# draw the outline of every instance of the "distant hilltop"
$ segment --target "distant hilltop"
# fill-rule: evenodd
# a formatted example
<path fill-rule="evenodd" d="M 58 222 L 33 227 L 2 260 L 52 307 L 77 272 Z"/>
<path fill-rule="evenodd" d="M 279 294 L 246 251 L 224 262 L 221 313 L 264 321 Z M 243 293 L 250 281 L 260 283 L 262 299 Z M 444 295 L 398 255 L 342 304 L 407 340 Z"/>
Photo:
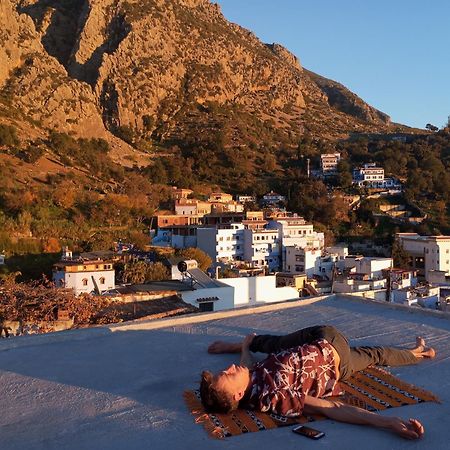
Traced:
<path fill-rule="evenodd" d="M 235 147 L 253 140 L 257 144 L 260 135 L 268 133 L 275 142 L 294 142 L 306 132 L 328 139 L 342 137 L 354 132 L 389 132 L 400 127 L 392 125 L 388 116 L 367 104 L 340 84 L 303 69 L 298 58 L 280 45 L 263 43 L 251 32 L 226 20 L 217 5 L 205 0 L 46 0 L 3 0 L 0 5 L 0 120 L 7 122 L 11 117 L 4 111 L 12 108 L 20 112 L 34 127 L 49 128 L 83 137 L 101 137 L 111 142 L 125 141 L 131 145 L 137 138 L 165 144 L 200 138 L 199 133 L 225 132 Z M 23 126 L 20 131 L 23 137 L 37 132 Z M 236 122 L 246 121 L 245 126 L 237 126 Z"/>

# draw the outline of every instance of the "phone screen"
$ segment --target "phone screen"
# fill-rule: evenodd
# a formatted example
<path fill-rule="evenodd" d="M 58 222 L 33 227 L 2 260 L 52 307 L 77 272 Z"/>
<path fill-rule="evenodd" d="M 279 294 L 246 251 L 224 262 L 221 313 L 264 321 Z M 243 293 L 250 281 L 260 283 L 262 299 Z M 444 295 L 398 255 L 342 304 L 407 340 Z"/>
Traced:
<path fill-rule="evenodd" d="M 293 432 L 308 437 L 312 439 L 319 439 L 325 435 L 326 434 L 322 432 L 306 426 L 301 425 L 294 427 L 292 430 Z"/>

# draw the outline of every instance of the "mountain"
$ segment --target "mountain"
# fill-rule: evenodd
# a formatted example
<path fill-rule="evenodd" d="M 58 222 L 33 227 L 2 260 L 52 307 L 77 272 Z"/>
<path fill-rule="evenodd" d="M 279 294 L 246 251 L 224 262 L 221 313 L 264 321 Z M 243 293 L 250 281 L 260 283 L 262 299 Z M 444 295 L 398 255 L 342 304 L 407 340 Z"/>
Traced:
<path fill-rule="evenodd" d="M 263 43 L 251 32 L 226 20 L 217 5 L 204 0 L 1 0 L 0 10 L 0 120 L 5 123 L 15 122 L 22 140 L 55 130 L 81 137 L 102 137 L 111 144 L 118 159 L 131 150 L 126 142 L 137 147 L 151 148 L 154 143 L 164 146 L 226 137 L 226 145 L 238 147 L 252 143 L 256 146 L 294 145 L 305 132 L 326 139 L 341 138 L 355 132 L 388 132 L 404 128 L 392 124 L 388 116 L 367 104 L 340 84 L 303 69 L 298 58 L 280 45 Z"/>

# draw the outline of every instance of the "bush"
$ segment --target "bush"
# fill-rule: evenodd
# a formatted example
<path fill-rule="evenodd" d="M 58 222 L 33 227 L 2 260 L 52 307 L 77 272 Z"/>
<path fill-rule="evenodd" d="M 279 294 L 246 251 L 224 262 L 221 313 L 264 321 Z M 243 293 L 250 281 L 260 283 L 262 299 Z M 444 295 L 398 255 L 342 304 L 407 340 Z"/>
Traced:
<path fill-rule="evenodd" d="M 1 124 L 0 125 L 0 145 L 9 146 L 15 146 L 19 145 L 20 142 L 17 136 L 16 129 L 15 127 L 7 125 Z"/>

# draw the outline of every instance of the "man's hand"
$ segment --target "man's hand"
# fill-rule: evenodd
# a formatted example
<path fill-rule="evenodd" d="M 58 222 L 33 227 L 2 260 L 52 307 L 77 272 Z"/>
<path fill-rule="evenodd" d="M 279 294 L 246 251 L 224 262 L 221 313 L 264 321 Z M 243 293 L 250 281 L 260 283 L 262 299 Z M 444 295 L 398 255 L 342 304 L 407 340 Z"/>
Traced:
<path fill-rule="evenodd" d="M 405 420 L 398 417 L 392 417 L 389 427 L 393 432 L 407 439 L 417 439 L 422 437 L 424 433 L 424 428 L 418 420 L 414 419 Z"/>

